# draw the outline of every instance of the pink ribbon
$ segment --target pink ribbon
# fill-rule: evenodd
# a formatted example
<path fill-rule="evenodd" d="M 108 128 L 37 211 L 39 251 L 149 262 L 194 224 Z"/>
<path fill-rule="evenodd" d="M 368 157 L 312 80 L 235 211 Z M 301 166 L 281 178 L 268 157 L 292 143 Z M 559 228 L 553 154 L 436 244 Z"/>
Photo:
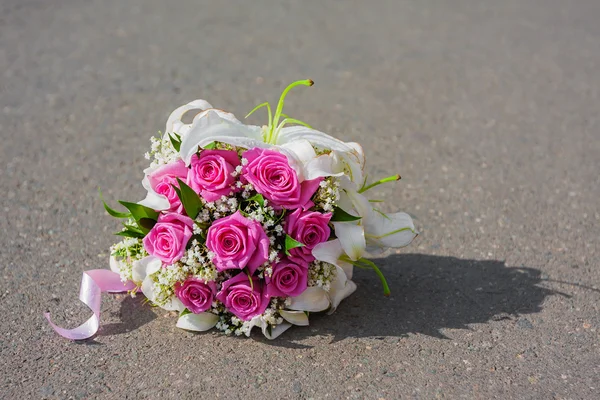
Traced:
<path fill-rule="evenodd" d="M 94 315 L 90 317 L 87 321 L 78 327 L 73 329 L 65 329 L 56 325 L 51 321 L 49 312 L 44 314 L 52 328 L 60 335 L 68 339 L 75 340 L 80 340 L 89 338 L 96 334 L 99 328 L 100 320 L 101 298 L 101 292 L 119 293 L 134 289 L 136 285 L 130 281 L 123 283 L 120 278 L 120 275 L 112 271 L 100 269 L 85 271 L 83 274 L 80 289 L 79 299 L 93 311 Z"/>

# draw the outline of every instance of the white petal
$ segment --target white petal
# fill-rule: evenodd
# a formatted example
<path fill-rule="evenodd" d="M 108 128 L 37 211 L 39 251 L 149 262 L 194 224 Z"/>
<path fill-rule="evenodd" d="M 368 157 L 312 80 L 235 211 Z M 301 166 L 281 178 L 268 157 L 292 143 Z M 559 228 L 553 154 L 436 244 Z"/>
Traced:
<path fill-rule="evenodd" d="M 365 232 L 369 245 L 384 247 L 391 247 L 396 248 L 408 245 L 417 235 L 412 219 L 408 214 L 401 212 L 384 215 L 374 212 L 365 227 Z"/>
<path fill-rule="evenodd" d="M 286 143 L 280 147 L 294 153 L 295 156 L 303 165 L 308 163 L 316 157 L 317 155 L 309 141 L 302 139 L 304 140 L 297 140 Z"/>
<path fill-rule="evenodd" d="M 206 331 L 211 329 L 215 326 L 219 319 L 217 315 L 211 313 L 203 312 L 205 313 L 195 314 L 191 313 L 180 316 L 177 322 L 176 326 L 182 329 L 194 331 Z"/>
<path fill-rule="evenodd" d="M 252 329 L 256 326 L 258 327 L 262 327 L 264 325 L 264 321 L 262 319 L 260 315 L 253 317 L 248 323 L 246 323 L 249 327 L 246 331 L 245 333 L 246 337 L 250 337 Z"/>
<path fill-rule="evenodd" d="M 145 280 L 147 276 L 148 276 L 159 271 L 162 266 L 162 262 L 157 258 L 153 256 L 148 256 L 138 260 L 134 261 L 132 265 L 132 280 L 137 284 Z"/>
<path fill-rule="evenodd" d="M 176 122 L 181 122 L 181 119 L 186 112 L 191 110 L 196 109 L 204 110 L 212 108 L 212 105 L 204 100 L 198 99 L 189 103 L 178 108 L 172 112 L 167 121 L 165 130 L 165 134 L 173 132 L 173 124 Z"/>
<path fill-rule="evenodd" d="M 297 311 L 281 310 L 280 313 L 283 319 L 292 324 L 300 326 L 309 326 L 309 321 L 308 317 L 305 312 L 301 311 Z"/>
<path fill-rule="evenodd" d="M 332 152 L 331 154 L 323 154 L 315 158 L 307 164 L 305 166 L 305 179 L 310 180 L 315 179 L 320 177 L 335 176 L 340 176 L 344 174 L 344 171 L 336 172 L 334 156 Z"/>
<path fill-rule="evenodd" d="M 338 238 L 343 249 L 350 259 L 355 261 L 362 257 L 366 248 L 366 244 L 364 231 L 362 226 L 349 222 L 333 222 L 336 237 Z"/>
<path fill-rule="evenodd" d="M 336 279 L 331 283 L 331 287 L 329 293 L 331 305 L 330 309 L 327 314 L 333 313 L 342 300 L 346 298 L 356 290 L 356 284 L 352 281 L 347 279 L 345 274 L 343 270 L 339 267 L 337 267 L 336 272 Z"/>
<path fill-rule="evenodd" d="M 326 291 L 318 287 L 308 287 L 301 295 L 291 298 L 291 304 L 287 307 L 292 310 L 315 312 L 324 311 L 329 307 L 329 299 Z"/>
<path fill-rule="evenodd" d="M 241 124 L 241 122 L 231 113 L 220 109 L 210 108 L 212 109 L 207 109 L 194 117 L 192 124 L 198 123 L 199 120 L 203 118 L 209 118 L 215 114 L 220 118 L 234 123 Z"/>
<path fill-rule="evenodd" d="M 287 323 L 283 323 L 279 324 L 272 328 L 271 333 L 268 332 L 266 324 L 263 324 L 262 329 L 263 334 L 267 339 L 271 340 L 275 339 L 292 326 L 291 324 Z"/>
<path fill-rule="evenodd" d="M 342 191 L 350 200 L 354 207 L 354 208 L 363 219 L 363 222 L 370 217 L 373 208 L 371 204 L 368 200 L 364 195 L 360 194 L 356 191 L 348 189 Z"/>
<path fill-rule="evenodd" d="M 154 191 L 148 191 L 146 198 L 138 202 L 138 204 L 145 206 L 157 211 L 161 211 L 166 210 L 170 208 L 170 204 L 167 198 L 164 196 L 156 194 Z"/>
<path fill-rule="evenodd" d="M 192 127 L 186 137 L 183 138 L 180 149 L 180 156 L 188 166 L 192 157 L 196 153 L 199 146 L 201 147 L 215 141 L 222 142 L 245 148 L 258 147 L 268 147 L 270 146 L 262 142 L 261 128 L 259 127 L 233 123 L 220 117 L 212 120 L 209 125 L 199 124 Z"/>
<path fill-rule="evenodd" d="M 312 254 L 317 260 L 329 263 L 339 267 L 343 270 L 347 278 L 351 280 L 353 273 L 353 266 L 351 263 L 340 260 L 340 258 L 344 253 L 344 251 L 339 240 L 337 239 L 318 244 L 312 251 Z"/>
<path fill-rule="evenodd" d="M 163 305 L 159 307 L 168 311 L 176 311 L 180 312 L 184 310 L 186 308 L 185 307 L 181 301 L 175 296 L 173 296 L 170 300 L 170 301 Z"/>
<path fill-rule="evenodd" d="M 344 142 L 322 132 L 302 126 L 290 126 L 282 129 L 279 134 L 277 140 L 277 144 L 281 145 L 287 143 L 298 140 L 307 140 L 313 145 L 318 148 L 343 152 L 350 152 L 354 150 L 351 146 L 349 146 Z"/>
<path fill-rule="evenodd" d="M 138 202 L 138 204 L 151 208 L 157 211 L 161 211 L 166 210 L 170 208 L 170 204 L 168 200 L 165 196 L 157 194 L 152 188 L 149 181 L 148 175 L 159 167 L 153 168 L 146 168 L 144 171 L 144 177 L 142 181 L 142 186 L 147 190 L 147 194 L 146 198 Z"/>
<path fill-rule="evenodd" d="M 340 241 L 337 239 L 321 243 L 315 246 L 312 251 L 312 254 L 317 260 L 326 262 L 332 264 L 337 264 L 339 257 L 343 254 L 343 250 Z"/>
<path fill-rule="evenodd" d="M 144 295 L 150 302 L 154 303 L 155 299 L 154 284 L 153 280 L 148 277 L 146 277 L 143 281 L 141 285 L 141 290 Z"/>
<path fill-rule="evenodd" d="M 110 256 L 109 261 L 110 268 L 112 272 L 119 273 L 120 273 L 120 264 L 118 260 L 113 256 Z"/>

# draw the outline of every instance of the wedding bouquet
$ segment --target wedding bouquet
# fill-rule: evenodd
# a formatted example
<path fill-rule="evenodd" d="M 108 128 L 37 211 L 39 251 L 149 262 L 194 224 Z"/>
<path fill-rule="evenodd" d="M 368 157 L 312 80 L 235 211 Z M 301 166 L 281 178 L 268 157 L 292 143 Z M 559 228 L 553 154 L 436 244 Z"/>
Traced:
<path fill-rule="evenodd" d="M 110 270 L 95 270 L 84 273 L 80 297 L 94 312 L 94 316 L 79 328 L 68 330 L 52 325 L 61 335 L 73 339 L 82 339 L 94 335 L 99 327 L 100 293 L 104 291 L 128 291 L 132 296 L 142 292 L 152 305 L 179 313 L 177 327 L 194 331 L 205 331 L 214 327 L 224 333 L 249 336 L 253 327 L 258 327 L 267 338 L 273 339 L 293 325 L 308 325 L 309 313 L 326 311 L 331 314 L 357 287 L 352 280 L 353 267 L 372 269 L 382 282 L 384 295 L 390 294 L 384 277 L 375 264 L 365 258 L 367 248 L 401 247 L 409 244 L 416 235 L 411 217 L 405 213 L 385 214 L 375 207 L 379 201 L 366 198 L 367 191 L 380 184 L 401 179 L 396 175 L 368 184 L 364 172 L 365 158 L 360 144 L 341 141 L 282 113 L 285 97 L 292 88 L 301 85 L 312 86 L 311 79 L 291 83 L 283 92 L 274 113 L 268 103 L 260 104 L 250 114 L 264 106 L 268 113 L 268 124 L 262 127 L 243 124 L 230 113 L 214 108 L 204 100 L 196 100 L 175 110 L 168 119 L 164 135 L 152 139 L 151 151 L 145 155 L 152 162 L 144 172 L 143 186 L 148 192 L 146 198 L 136 203 L 120 201 L 126 212 L 116 211 L 104 203 L 106 211 L 112 216 L 123 220 L 123 229 L 116 233 L 124 239 L 111 247 Z M 181 122 L 185 113 L 200 110 L 190 123 Z"/>

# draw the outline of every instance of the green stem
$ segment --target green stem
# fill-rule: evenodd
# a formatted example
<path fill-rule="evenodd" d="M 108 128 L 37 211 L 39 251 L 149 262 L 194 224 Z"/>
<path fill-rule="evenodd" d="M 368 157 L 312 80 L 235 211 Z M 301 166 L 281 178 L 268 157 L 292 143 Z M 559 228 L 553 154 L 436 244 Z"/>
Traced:
<path fill-rule="evenodd" d="M 381 179 L 367 186 L 362 185 L 364 186 L 357 192 L 359 193 L 363 193 L 372 188 L 381 184 L 389 182 L 396 181 L 401 179 L 400 175 L 396 174 L 396 175 Z"/>
<path fill-rule="evenodd" d="M 382 272 L 381 271 L 377 266 L 376 264 L 371 261 L 364 258 L 362 258 L 357 261 L 359 261 L 370 266 L 374 271 L 379 278 L 383 286 L 384 292 L 384 296 L 388 296 L 392 293 L 391 292 L 386 279 Z"/>
<path fill-rule="evenodd" d="M 279 100 L 272 122 L 270 132 L 268 139 L 268 143 L 274 143 L 274 140 L 276 140 L 276 137 L 274 137 L 275 129 L 278 125 L 280 116 L 281 116 L 284 105 L 285 98 L 290 90 L 295 87 L 302 85 L 307 86 L 311 86 L 315 83 L 311 80 L 306 78 L 306 80 L 302 80 L 294 82 L 287 86 L 282 93 Z"/>

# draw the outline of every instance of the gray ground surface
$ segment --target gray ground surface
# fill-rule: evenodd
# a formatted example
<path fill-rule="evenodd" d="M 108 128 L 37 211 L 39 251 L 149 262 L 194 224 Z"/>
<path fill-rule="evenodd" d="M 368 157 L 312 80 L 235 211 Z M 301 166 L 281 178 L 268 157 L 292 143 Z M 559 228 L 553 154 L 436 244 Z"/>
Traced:
<path fill-rule="evenodd" d="M 5 0 L 0 3 L 0 205 L 1 337 L 1 398 L 365 398 L 598 399 L 600 391 L 600 247 L 600 123 L 600 2 L 595 0 L 423 1 L 164 2 L 157 0 Z M 248 340 L 177 330 L 173 316 L 122 296 L 106 296 L 102 307 L 104 324 L 96 339 L 77 344 L 56 336 L 41 315 L 49 309 L 57 322 L 76 327 L 90 312 L 76 300 L 82 270 L 105 267 L 117 223 L 104 214 L 95 189 L 102 186 L 106 198 L 139 200 L 144 193 L 140 183 L 149 137 L 162 128 L 170 110 L 198 96 L 242 116 L 260 101 L 275 100 L 286 82 L 311 77 L 317 85 L 294 92 L 287 104 L 288 113 L 343 138 L 362 142 L 368 157 L 368 171 L 377 176 L 398 172 L 404 177 L 400 183 L 380 190 L 390 209 L 399 208 L 417 215 L 422 234 L 411 247 L 376 260 L 388 277 L 394 295 L 382 298 L 377 278 L 361 270 L 357 274 L 358 291 L 331 317 L 313 317 L 310 327 L 293 329 L 272 343 L 257 334 Z"/>

